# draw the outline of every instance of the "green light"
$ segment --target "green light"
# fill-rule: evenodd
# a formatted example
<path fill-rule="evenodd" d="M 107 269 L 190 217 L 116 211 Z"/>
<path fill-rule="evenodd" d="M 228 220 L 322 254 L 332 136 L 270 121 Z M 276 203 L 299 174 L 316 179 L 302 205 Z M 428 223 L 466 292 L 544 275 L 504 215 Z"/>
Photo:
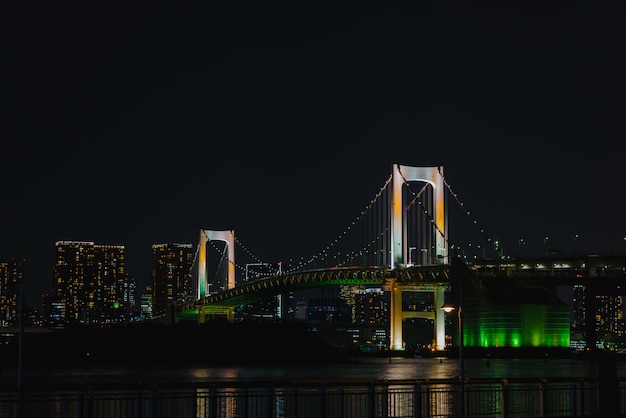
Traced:
<path fill-rule="evenodd" d="M 570 343 L 569 328 L 569 309 L 567 305 L 533 304 L 520 304 L 518 305 L 493 305 L 480 307 L 476 315 L 466 315 L 464 323 L 464 341 L 466 347 L 563 347 L 568 348 Z"/>
<path fill-rule="evenodd" d="M 520 347 L 521 345 L 521 339 L 520 339 L 518 334 L 514 334 L 516 335 L 511 336 L 511 346 L 514 347 Z"/>

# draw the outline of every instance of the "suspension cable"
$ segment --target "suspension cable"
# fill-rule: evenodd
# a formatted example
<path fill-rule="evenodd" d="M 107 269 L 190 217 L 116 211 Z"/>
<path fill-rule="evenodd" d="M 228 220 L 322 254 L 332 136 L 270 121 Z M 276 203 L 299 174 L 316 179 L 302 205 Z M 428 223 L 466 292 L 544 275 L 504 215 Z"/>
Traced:
<path fill-rule="evenodd" d="M 485 230 L 471 214 L 465 207 L 458 197 L 458 195 L 454 192 L 449 184 L 446 180 L 442 175 L 443 180 L 446 187 L 454 199 L 459 205 L 467 216 L 471 223 L 475 225 L 479 231 L 485 238 L 487 242 L 492 243 L 494 249 L 500 257 L 504 257 L 501 249 L 498 245 L 496 240 L 492 240 L 491 236 L 488 235 Z"/>
<path fill-rule="evenodd" d="M 301 261 L 292 269 L 287 270 L 287 272 L 296 271 L 310 265 L 319 259 L 324 261 L 328 255 L 328 251 L 338 244 L 357 223 L 362 220 L 363 216 L 368 213 L 374 204 L 380 197 L 392 180 L 391 174 L 379 190 L 375 196 L 366 207 L 356 218 L 334 241 L 329 244 L 322 250 L 310 258 L 305 262 Z"/>

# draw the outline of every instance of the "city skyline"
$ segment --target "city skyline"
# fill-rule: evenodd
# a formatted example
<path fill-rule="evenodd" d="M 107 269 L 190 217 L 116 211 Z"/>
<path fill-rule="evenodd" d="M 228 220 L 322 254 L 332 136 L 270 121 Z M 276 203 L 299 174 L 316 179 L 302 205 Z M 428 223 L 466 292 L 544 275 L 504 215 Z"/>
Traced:
<path fill-rule="evenodd" d="M 530 254 L 542 253 L 548 245 L 566 252 L 618 252 L 626 250 L 626 230 L 623 159 L 624 59 L 620 56 L 624 8 L 618 1 L 592 5 L 461 5 L 421 4 L 402 7 L 363 5 L 359 8 L 268 4 L 230 5 L 164 4 L 113 6 L 42 4 L 7 6 L 3 24 L 4 67 L 9 71 L 5 92 L 4 157 L 0 172 L 6 189 L 0 202 L 0 259 L 26 258 L 26 283 L 31 296 L 51 287 L 55 241 L 70 240 L 125 245 L 128 274 L 143 285 L 149 278 L 151 244 L 172 242 L 197 244 L 199 229 L 230 229 L 261 258 L 270 262 L 314 254 L 334 239 L 374 197 L 395 164 L 444 167 L 445 177 L 473 217 L 512 254 L 523 238 Z"/>
<path fill-rule="evenodd" d="M 548 259 L 555 259 L 583 258 L 589 255 L 593 256 L 597 255 L 604 256 L 625 254 L 625 251 L 615 251 L 595 252 L 577 251 L 574 246 L 570 249 L 563 249 L 546 246 L 547 242 L 544 239 L 544 245 L 540 249 L 539 245 L 535 245 L 535 250 L 528 251 L 522 247 L 515 248 L 511 251 L 502 253 L 504 257 L 514 259 L 519 258 L 540 259 L 544 256 Z M 40 297 L 46 294 L 50 294 L 52 287 L 54 260 L 50 268 L 50 286 L 46 288 L 45 285 L 40 288 L 29 287 L 28 278 L 28 260 L 24 265 L 26 291 L 25 295 L 28 306 L 34 307 L 41 303 Z M 128 278 L 136 282 L 137 301 L 146 287 L 153 287 L 154 285 L 151 280 L 151 272 L 154 267 L 153 253 L 151 255 L 150 270 L 147 275 L 142 278 L 128 273 Z M 97 246 L 104 246 L 121 247 L 124 254 L 125 244 L 114 244 L 102 242 L 73 240 L 63 240 L 55 243 L 54 246 L 74 243 L 81 244 L 89 244 Z M 473 249 L 465 247 L 468 253 L 456 254 L 468 261 L 481 260 L 481 246 Z M 152 253 L 156 248 L 171 244 L 187 246 L 191 246 L 195 250 L 199 247 L 198 243 L 191 243 L 165 242 L 151 244 L 150 249 Z M 209 271 L 219 263 L 219 247 L 207 249 L 214 255 L 208 254 L 208 258 L 216 265 L 207 266 Z M 269 261 L 268 264 L 277 263 L 283 264 L 286 270 L 298 269 L 298 259 L 287 262 L 275 260 Z M 246 279 L 242 273 L 243 267 L 235 256 L 237 285 L 242 284 Z M 191 273 L 196 281 L 198 264 L 193 262 Z M 210 276 L 209 280 L 225 280 L 225 277 L 219 277 L 219 273 L 215 272 L 218 276 Z M 486 256 L 488 258 L 495 254 L 494 249 L 487 247 L 491 254 Z M 421 264 L 419 260 L 411 260 L 412 263 Z M 130 265 L 134 264 L 138 260 L 130 260 Z M 128 257 L 125 257 L 125 264 L 129 263 Z M 253 270 L 256 263 L 249 264 Z M 11 260 L 2 259 L 3 263 Z M 528 245 L 525 241 L 522 245 Z M 486 254 L 483 249 L 482 254 Z"/>

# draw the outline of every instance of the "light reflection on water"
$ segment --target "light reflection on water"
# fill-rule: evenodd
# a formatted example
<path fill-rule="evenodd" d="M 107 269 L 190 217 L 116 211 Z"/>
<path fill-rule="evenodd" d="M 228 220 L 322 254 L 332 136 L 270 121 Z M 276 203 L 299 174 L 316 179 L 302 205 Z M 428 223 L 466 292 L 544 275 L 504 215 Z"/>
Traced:
<path fill-rule="evenodd" d="M 352 364 L 272 367 L 159 366 L 123 367 L 94 367 L 87 371 L 82 368 L 24 367 L 23 383 L 88 383 L 88 388 L 93 383 L 162 383 L 195 382 L 269 382 L 270 386 L 246 387 L 196 387 L 191 393 L 161 391 L 153 400 L 167 416 L 194 417 L 218 416 L 228 418 L 274 416 L 278 418 L 302 417 L 301 411 L 313 411 L 310 416 L 320 416 L 321 405 L 332 410 L 349 412 L 335 416 L 369 416 L 370 407 L 380 408 L 389 417 L 415 416 L 418 399 L 421 416 L 456 416 L 461 401 L 456 386 L 447 381 L 437 383 L 436 379 L 456 379 L 459 375 L 459 359 L 437 358 L 411 358 L 395 357 L 362 359 Z M 465 374 L 471 386 L 472 379 L 487 378 L 509 379 L 514 378 L 591 378 L 598 377 L 598 365 L 596 361 L 568 359 L 517 359 L 465 359 Z M 496 411 L 502 409 L 500 383 L 490 383 L 472 394 L 470 405 L 479 411 Z M 62 416 L 59 412 L 63 409 L 63 417 L 76 418 L 82 416 L 78 410 L 72 413 L 65 413 L 69 405 L 77 405 L 75 399 L 55 394 L 52 403 L 36 404 L 42 413 L 27 416 Z M 535 383 L 518 392 L 513 409 L 527 412 L 515 416 L 539 416 Z M 133 399 L 137 392 L 133 389 L 116 397 L 98 402 L 101 411 L 118 408 L 134 412 Z M 297 390 L 289 386 L 288 381 L 301 381 L 330 380 L 345 383 L 337 389 L 331 385 L 324 389 L 324 402 L 320 404 L 319 387 L 299 386 Z M 387 379 L 391 384 L 376 392 L 376 402 L 368 404 L 369 394 L 361 383 Z M 555 402 L 559 409 L 554 416 L 572 416 L 573 402 L 567 395 Z M 0 382 L 16 383 L 16 370 L 9 367 L 0 371 Z M 412 380 L 431 380 L 417 399 Z M 617 362 L 619 377 L 626 376 L 626 362 Z M 359 381 L 360 391 L 349 385 L 347 381 Z M 277 381 L 285 381 L 286 385 L 273 386 Z M 118 417 L 125 418 L 135 416 L 129 413 Z M 570 394 L 571 390 L 567 387 L 563 393 Z"/>
<path fill-rule="evenodd" d="M 456 378 L 460 375 L 458 359 L 438 358 L 414 358 L 393 357 L 360 359 L 353 364 L 329 365 L 275 366 L 259 367 L 179 366 L 93 367 L 87 372 L 82 368 L 44 367 L 25 366 L 23 370 L 23 382 L 35 381 L 39 382 L 78 381 L 102 382 L 113 381 L 136 382 L 155 381 L 227 381 L 309 379 L 351 380 L 367 379 L 408 380 Z M 510 378 L 525 377 L 534 378 L 569 377 L 593 378 L 598 376 L 598 365 L 596 361 L 575 359 L 489 359 L 465 359 L 465 375 L 468 379 L 475 378 Z M 0 375 L 0 382 L 14 382 L 16 374 L 15 369 L 5 368 Z M 619 361 L 617 365 L 617 376 L 626 376 L 626 362 Z"/>

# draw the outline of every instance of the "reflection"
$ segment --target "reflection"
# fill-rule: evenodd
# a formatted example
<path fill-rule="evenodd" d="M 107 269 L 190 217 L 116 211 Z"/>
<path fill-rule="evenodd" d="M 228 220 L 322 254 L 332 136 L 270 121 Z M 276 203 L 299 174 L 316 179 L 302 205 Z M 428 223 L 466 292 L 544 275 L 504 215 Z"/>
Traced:
<path fill-rule="evenodd" d="M 192 380 L 196 380 L 200 381 L 229 379 L 236 380 L 244 377 L 245 373 L 244 369 L 236 368 L 195 368 L 189 370 L 189 375 Z"/>
<path fill-rule="evenodd" d="M 454 377 L 458 375 L 458 362 L 444 358 L 435 357 L 431 358 L 414 359 L 398 357 L 392 357 L 386 366 L 380 369 L 380 374 L 374 378 L 392 380 L 431 379 L 446 379 Z"/>
<path fill-rule="evenodd" d="M 201 380 L 205 381 L 210 380 L 215 380 L 220 381 L 227 380 L 270 379 L 276 379 L 298 377 L 299 373 L 295 372 L 298 368 L 283 368 L 279 367 L 275 368 L 257 367 L 246 368 L 242 367 L 217 368 L 213 367 L 198 367 L 189 369 L 189 378 L 197 381 Z M 315 368 L 303 367 L 303 370 L 316 370 Z"/>

